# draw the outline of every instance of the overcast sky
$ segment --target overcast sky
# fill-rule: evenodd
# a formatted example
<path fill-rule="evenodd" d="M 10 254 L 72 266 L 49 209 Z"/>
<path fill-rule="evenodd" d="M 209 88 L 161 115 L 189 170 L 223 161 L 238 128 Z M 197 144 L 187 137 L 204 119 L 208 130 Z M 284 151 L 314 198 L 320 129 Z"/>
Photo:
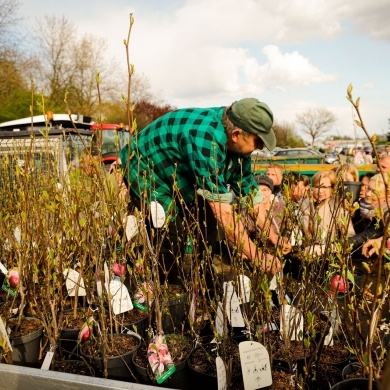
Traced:
<path fill-rule="evenodd" d="M 295 123 L 296 114 L 311 108 L 323 107 L 332 111 L 339 118 L 329 133 L 361 137 L 362 133 L 354 124 L 354 113 L 345 96 L 348 84 L 353 83 L 355 99 L 360 96 L 363 119 L 370 134 L 384 134 L 389 130 L 390 106 L 390 0 L 149 0 L 21 0 L 20 14 L 26 27 L 33 25 L 45 15 L 64 16 L 74 23 L 80 33 L 91 33 L 105 38 L 110 49 L 110 53 L 125 70 L 126 60 L 123 38 L 127 38 L 130 12 L 134 15 L 135 21 L 131 38 L 131 59 L 137 73 L 147 77 L 155 94 L 161 96 L 165 102 L 178 107 L 197 106 L 201 107 L 225 105 L 244 97 L 255 97 L 267 103 L 273 111 L 276 121 Z"/>

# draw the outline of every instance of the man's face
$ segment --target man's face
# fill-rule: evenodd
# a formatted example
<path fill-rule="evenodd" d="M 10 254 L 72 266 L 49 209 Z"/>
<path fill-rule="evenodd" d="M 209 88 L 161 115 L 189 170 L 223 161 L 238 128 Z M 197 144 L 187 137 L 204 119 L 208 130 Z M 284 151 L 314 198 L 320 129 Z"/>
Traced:
<path fill-rule="evenodd" d="M 237 129 L 233 134 L 227 145 L 227 149 L 237 155 L 246 157 L 251 155 L 252 152 L 256 149 L 263 149 L 264 144 L 259 137 L 253 134 L 243 133 L 241 129 Z"/>
<path fill-rule="evenodd" d="M 271 167 L 272 168 L 267 168 L 266 173 L 266 175 L 272 179 L 274 186 L 280 185 L 282 181 L 282 173 L 280 169 Z"/>

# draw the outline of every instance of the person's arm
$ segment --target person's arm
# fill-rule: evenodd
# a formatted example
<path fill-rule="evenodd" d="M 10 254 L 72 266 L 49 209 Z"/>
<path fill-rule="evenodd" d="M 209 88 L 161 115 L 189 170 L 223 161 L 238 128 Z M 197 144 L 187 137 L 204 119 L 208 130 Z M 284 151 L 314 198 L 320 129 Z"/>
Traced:
<path fill-rule="evenodd" d="M 260 262 L 262 269 L 271 274 L 274 274 L 281 269 L 281 264 L 279 259 L 271 255 L 264 253 L 256 247 L 256 246 L 250 239 L 242 223 L 235 218 L 231 204 L 227 203 L 209 201 L 210 206 L 219 224 L 223 229 L 227 239 L 237 244 L 240 249 L 241 249 L 244 256 L 255 263 Z"/>

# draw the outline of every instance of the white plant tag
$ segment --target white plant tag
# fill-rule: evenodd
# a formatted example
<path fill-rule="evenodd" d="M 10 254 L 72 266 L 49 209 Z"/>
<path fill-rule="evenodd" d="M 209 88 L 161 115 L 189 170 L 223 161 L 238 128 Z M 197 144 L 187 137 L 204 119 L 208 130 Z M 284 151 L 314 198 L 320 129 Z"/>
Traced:
<path fill-rule="evenodd" d="M 9 274 L 8 273 L 8 271 L 4 265 L 0 262 L 0 271 L 5 275 Z"/>
<path fill-rule="evenodd" d="M 152 219 L 153 225 L 156 228 L 160 228 L 164 225 L 165 219 L 165 213 L 164 209 L 161 204 L 153 200 L 150 204 L 150 211 Z"/>
<path fill-rule="evenodd" d="M 66 278 L 66 286 L 69 296 L 75 296 L 77 283 L 78 285 L 78 296 L 86 296 L 86 292 L 83 278 L 81 278 L 79 273 L 76 270 L 72 269 L 65 269 L 63 273 Z"/>
<path fill-rule="evenodd" d="M 129 215 L 128 217 L 127 215 L 126 226 L 126 236 L 128 241 L 130 241 L 138 232 L 138 225 L 136 217 L 133 215 Z"/>
<path fill-rule="evenodd" d="M 223 318 L 222 303 L 220 302 L 218 302 L 218 306 L 216 315 L 215 324 L 216 329 L 217 333 L 221 336 L 223 336 L 224 332 L 223 331 L 223 322 L 224 324 Z"/>
<path fill-rule="evenodd" d="M 49 370 L 51 362 L 54 356 L 54 352 L 50 351 L 46 353 L 46 355 L 41 367 L 42 370 Z"/>
<path fill-rule="evenodd" d="M 108 267 L 107 262 L 104 262 L 103 266 L 104 270 L 105 286 L 108 286 L 109 280 L 110 278 L 109 271 Z"/>
<path fill-rule="evenodd" d="M 1 339 L 5 341 L 7 345 L 11 352 L 12 350 L 13 352 L 12 346 L 10 342 L 9 337 L 2 319 L 0 316 L 0 331 Z"/>
<path fill-rule="evenodd" d="M 324 343 L 325 346 L 333 346 L 334 342 L 333 341 L 333 328 L 331 325 L 328 334 L 325 336 Z"/>
<path fill-rule="evenodd" d="M 111 298 L 111 302 L 114 314 L 117 315 L 128 311 L 133 309 L 133 305 L 127 288 L 123 284 L 120 280 L 112 280 L 106 288 L 109 293 Z"/>
<path fill-rule="evenodd" d="M 276 290 L 277 288 L 277 284 L 276 275 L 274 275 L 271 280 L 270 283 L 270 287 L 269 285 L 270 290 Z"/>
<path fill-rule="evenodd" d="M 234 289 L 232 282 L 224 282 L 223 285 L 224 295 L 226 298 L 226 311 L 227 315 L 232 327 L 245 327 L 245 323 L 242 314 L 239 300 L 237 294 Z"/>
<path fill-rule="evenodd" d="M 272 385 L 272 379 L 269 355 L 265 347 L 260 343 L 252 341 L 244 341 L 239 344 L 240 357 L 244 386 L 245 390 L 254 390 L 260 388 L 267 387 Z"/>
<path fill-rule="evenodd" d="M 189 313 L 189 317 L 192 324 L 195 322 L 195 316 L 197 304 L 197 299 L 196 294 L 194 291 L 190 306 Z"/>
<path fill-rule="evenodd" d="M 286 334 L 292 340 L 301 340 L 303 336 L 303 317 L 301 313 L 294 307 L 289 305 L 282 305 L 281 311 L 280 326 L 281 333 Z"/>
<path fill-rule="evenodd" d="M 217 378 L 218 386 L 218 390 L 226 390 L 227 388 L 226 375 L 226 369 L 223 361 L 221 357 L 217 355 L 216 360 Z"/>
<path fill-rule="evenodd" d="M 20 245 L 21 243 L 21 230 L 19 226 L 17 226 L 14 230 L 14 236 L 16 240 Z"/>
<path fill-rule="evenodd" d="M 98 297 L 101 297 L 103 292 L 102 287 L 102 283 L 100 279 L 96 281 L 96 286 Z"/>
<path fill-rule="evenodd" d="M 250 299 L 251 283 L 250 278 L 245 275 L 239 275 L 239 299 L 241 303 L 246 303 L 250 301 Z"/>

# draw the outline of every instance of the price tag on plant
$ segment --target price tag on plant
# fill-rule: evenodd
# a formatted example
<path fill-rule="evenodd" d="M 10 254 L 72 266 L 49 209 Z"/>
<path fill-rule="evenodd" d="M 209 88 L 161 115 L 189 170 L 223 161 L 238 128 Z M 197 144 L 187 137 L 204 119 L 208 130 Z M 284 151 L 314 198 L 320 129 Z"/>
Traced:
<path fill-rule="evenodd" d="M 224 294 L 226 301 L 226 311 L 227 315 L 232 327 L 245 327 L 245 323 L 242 314 L 239 300 L 237 294 L 234 289 L 232 282 L 224 282 L 223 285 Z"/>
<path fill-rule="evenodd" d="M 86 292 L 83 278 L 80 275 L 76 270 L 72 269 L 65 269 L 63 273 L 66 278 L 66 283 L 65 281 L 66 286 L 69 296 L 75 296 L 78 285 L 78 290 L 77 292 L 78 296 L 86 296 Z"/>
<path fill-rule="evenodd" d="M 155 201 L 152 201 L 150 205 L 150 211 L 152 219 L 153 225 L 156 228 L 160 228 L 164 225 L 165 219 L 165 213 L 164 209 L 161 204 Z"/>
<path fill-rule="evenodd" d="M 0 318 L 0 335 L 3 346 L 5 341 L 6 345 L 10 351 L 13 351 L 11 344 L 9 340 L 9 337 L 4 324 L 1 317 Z"/>
<path fill-rule="evenodd" d="M 285 334 L 292 340 L 301 340 L 303 336 L 303 317 L 301 313 L 295 307 L 288 305 L 282 305 L 281 309 L 280 326 L 281 333 Z"/>
<path fill-rule="evenodd" d="M 8 271 L 6 267 L 0 262 L 0 271 L 5 275 L 7 275 Z"/>
<path fill-rule="evenodd" d="M 136 217 L 133 215 L 129 215 L 128 217 L 127 215 L 126 226 L 126 230 L 125 228 L 126 233 L 126 237 L 129 242 L 138 232 L 138 226 Z"/>
<path fill-rule="evenodd" d="M 223 361 L 221 357 L 217 355 L 216 360 L 217 378 L 218 386 L 218 390 L 226 390 L 227 388 L 226 373 L 226 369 Z"/>
<path fill-rule="evenodd" d="M 217 333 L 221 336 L 223 336 L 224 332 L 224 328 L 223 323 L 224 325 L 223 316 L 222 303 L 220 302 L 218 302 L 218 306 L 216 315 L 215 324 L 216 329 Z"/>
<path fill-rule="evenodd" d="M 239 344 L 239 348 L 242 372 L 245 390 L 253 390 L 273 385 L 272 384 L 272 379 L 269 355 L 265 347 L 260 343 L 252 341 L 244 341 Z"/>
<path fill-rule="evenodd" d="M 251 283 L 250 278 L 245 275 L 239 275 L 239 299 L 241 303 L 246 303 L 250 301 L 250 299 Z"/>
<path fill-rule="evenodd" d="M 325 346 L 333 346 L 333 333 L 334 331 L 332 326 L 331 325 L 328 334 L 325 336 L 324 343 Z"/>
<path fill-rule="evenodd" d="M 127 288 L 123 284 L 120 280 L 112 280 L 106 288 L 109 293 L 111 298 L 111 302 L 114 314 L 117 315 L 128 311 L 133 309 L 133 305 Z"/>
<path fill-rule="evenodd" d="M 41 369 L 44 370 L 49 370 L 51 363 L 52 360 L 54 356 L 54 352 L 50 351 L 46 353 L 46 355 L 44 360 L 41 366 Z"/>

